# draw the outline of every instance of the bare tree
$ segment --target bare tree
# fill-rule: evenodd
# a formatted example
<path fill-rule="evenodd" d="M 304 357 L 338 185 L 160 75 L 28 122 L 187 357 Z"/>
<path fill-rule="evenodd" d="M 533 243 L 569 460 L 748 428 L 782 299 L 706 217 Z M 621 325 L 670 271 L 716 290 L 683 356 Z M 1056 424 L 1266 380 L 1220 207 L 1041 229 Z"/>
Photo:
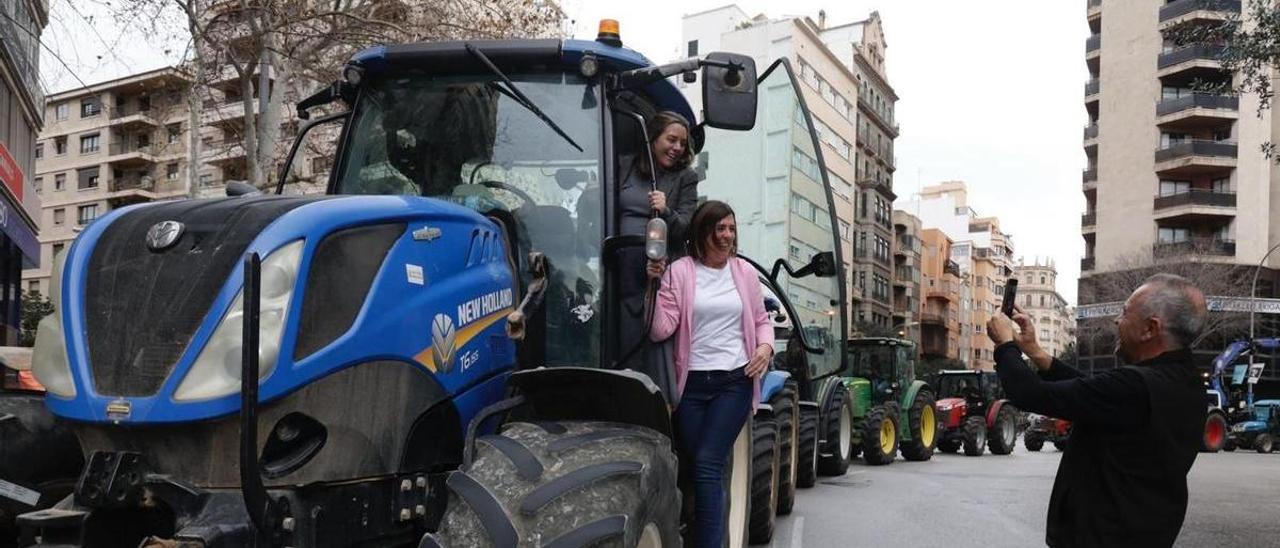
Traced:
<path fill-rule="evenodd" d="M 343 64 L 353 53 L 376 44 L 455 39 L 551 37 L 563 34 L 564 15 L 555 3 L 545 0 L 514 0 L 502 3 L 471 0 L 135 0 L 113 8 L 117 21 L 132 22 L 150 36 L 160 36 L 166 29 L 183 28 L 189 37 L 191 71 L 194 75 L 189 104 L 192 131 L 189 156 L 193 193 L 198 179 L 201 117 L 204 103 L 228 106 L 227 97 L 237 98 L 244 115 L 240 124 L 227 124 L 228 137 L 244 148 L 247 177 L 262 187 L 273 183 L 273 167 L 288 145 L 281 129 L 293 114 L 288 107 L 307 93 L 336 79 Z"/>

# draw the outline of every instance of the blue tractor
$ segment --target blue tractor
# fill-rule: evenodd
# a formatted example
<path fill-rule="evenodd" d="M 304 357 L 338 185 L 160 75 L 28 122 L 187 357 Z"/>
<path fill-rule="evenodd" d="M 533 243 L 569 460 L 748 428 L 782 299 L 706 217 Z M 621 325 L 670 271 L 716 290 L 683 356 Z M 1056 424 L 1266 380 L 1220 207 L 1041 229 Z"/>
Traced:
<path fill-rule="evenodd" d="M 1207 415 L 1201 450 L 1205 452 L 1230 451 L 1241 446 L 1237 441 L 1235 426 L 1242 422 L 1255 421 L 1254 403 L 1248 364 L 1235 364 L 1238 360 L 1254 355 L 1260 350 L 1274 350 L 1280 347 L 1280 338 L 1258 338 L 1251 341 L 1243 340 L 1232 342 L 1213 360 L 1206 382 Z M 1229 367 L 1232 371 L 1230 385 L 1224 380 Z M 1252 436 L 1249 443 L 1242 447 L 1252 447 Z"/>
<path fill-rule="evenodd" d="M 706 156 L 726 135 L 756 133 L 761 143 L 769 122 L 800 128 L 784 147 L 814 150 L 818 141 L 787 62 L 778 61 L 758 79 L 752 58 L 722 52 L 659 67 L 623 45 L 615 33 L 596 39 L 447 42 L 380 46 L 357 54 L 345 65 L 342 79 L 298 104 L 298 117 L 308 120 L 284 163 L 275 195 L 261 195 L 250 185 L 229 185 L 227 198 L 141 204 L 114 210 L 88 226 L 52 267 L 54 313 L 41 322 L 31 368 L 47 391 L 46 406 L 73 429 L 86 458 L 73 493 L 52 508 L 18 516 L 29 538 L 57 546 L 135 546 L 147 542 L 221 546 L 480 546 L 679 545 L 681 504 L 671 419 L 673 382 L 661 345 L 648 345 L 620 303 L 620 254 L 662 241 L 618 233 L 618 165 L 625 154 L 647 155 L 645 121 L 657 110 L 673 110 L 694 121 L 694 111 L 669 78 L 701 79 L 701 119 L 691 140 Z M 820 396 L 810 388 L 839 368 L 840 345 L 825 348 L 796 331 L 779 365 L 802 384 L 777 371 L 767 380 L 762 411 L 740 434 L 729 477 L 731 545 L 768 532 L 753 517 L 789 509 L 788 495 L 817 461 Z M 839 241 L 833 228 L 797 269 L 776 253 L 755 256 L 775 264 L 759 272 L 794 318 L 822 318 L 831 333 L 845 329 Z M 757 90 L 789 94 L 784 113 L 757 125 Z M 762 483 L 768 512 L 750 511 L 754 461 L 768 462 L 773 477 Z M 293 161 L 311 138 L 330 146 L 332 163 Z M 792 301 L 806 283 L 805 296 L 824 294 L 821 310 L 796 312 Z M 758 454 L 767 437 L 792 456 Z M 762 172 L 731 184 L 764 186 Z M 294 194 L 308 184 L 325 195 Z"/>
<path fill-rule="evenodd" d="M 1252 448 L 1259 453 L 1271 453 L 1280 437 L 1280 400 L 1259 400 L 1253 404 L 1251 414 L 1244 419 L 1232 425 L 1227 445 L 1231 448 Z"/>

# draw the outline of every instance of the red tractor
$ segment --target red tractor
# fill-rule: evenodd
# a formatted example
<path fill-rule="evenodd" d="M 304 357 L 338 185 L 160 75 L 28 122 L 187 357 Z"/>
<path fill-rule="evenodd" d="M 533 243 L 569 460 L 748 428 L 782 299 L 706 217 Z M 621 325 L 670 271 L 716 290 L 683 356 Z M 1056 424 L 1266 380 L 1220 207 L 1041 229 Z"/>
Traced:
<path fill-rule="evenodd" d="M 1018 410 L 1005 399 L 998 378 L 994 372 L 972 371 L 941 371 L 930 384 L 938 388 L 938 398 L 936 403 L 939 419 L 937 449 L 947 453 L 954 453 L 962 449 L 966 456 L 980 456 L 988 445 L 993 454 L 1004 455 L 1011 453 L 1016 443 Z"/>
<path fill-rule="evenodd" d="M 1043 446 L 1045 442 L 1050 442 L 1060 451 L 1065 450 L 1067 442 L 1071 429 L 1071 422 L 1066 420 L 1037 414 L 1031 412 L 1028 417 L 1028 426 L 1024 434 L 1024 444 L 1028 451 L 1039 451 Z"/>

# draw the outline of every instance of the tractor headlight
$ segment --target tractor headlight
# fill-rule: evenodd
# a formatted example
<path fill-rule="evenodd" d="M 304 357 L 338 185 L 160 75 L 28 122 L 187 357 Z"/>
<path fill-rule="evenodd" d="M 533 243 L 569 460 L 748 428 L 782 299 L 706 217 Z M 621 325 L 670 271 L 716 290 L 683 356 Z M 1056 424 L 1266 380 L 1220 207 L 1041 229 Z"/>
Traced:
<path fill-rule="evenodd" d="M 242 288 L 174 394 L 175 400 L 186 401 L 211 399 L 238 392 L 240 388 L 244 308 Z M 298 240 L 282 247 L 271 253 L 262 261 L 261 274 L 259 346 L 260 381 L 268 377 L 275 368 L 281 349 L 281 342 L 289 305 L 298 275 L 304 240 Z"/>
<path fill-rule="evenodd" d="M 63 266 L 65 262 L 65 252 L 54 257 L 50 281 L 50 298 L 54 311 L 38 323 L 36 339 L 32 357 L 32 372 L 36 379 L 48 393 L 65 398 L 72 398 L 77 394 L 67 353 L 66 342 L 62 329 L 61 287 Z"/>

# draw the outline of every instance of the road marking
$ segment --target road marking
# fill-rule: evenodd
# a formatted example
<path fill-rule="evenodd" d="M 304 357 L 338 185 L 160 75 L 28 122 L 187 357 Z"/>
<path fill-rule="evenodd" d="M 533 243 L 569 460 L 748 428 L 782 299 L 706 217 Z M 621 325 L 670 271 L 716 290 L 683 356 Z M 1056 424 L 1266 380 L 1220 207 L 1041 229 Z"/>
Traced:
<path fill-rule="evenodd" d="M 804 517 L 799 515 L 795 520 L 792 529 L 790 541 L 790 546 L 793 548 L 801 548 L 802 544 L 802 540 Z"/>

